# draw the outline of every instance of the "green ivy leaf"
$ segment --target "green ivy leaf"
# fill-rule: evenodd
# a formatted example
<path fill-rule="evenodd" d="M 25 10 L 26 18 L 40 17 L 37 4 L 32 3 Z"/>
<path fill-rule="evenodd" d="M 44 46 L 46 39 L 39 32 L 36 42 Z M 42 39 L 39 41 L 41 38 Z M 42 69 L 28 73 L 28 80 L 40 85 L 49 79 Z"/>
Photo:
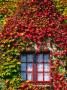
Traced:
<path fill-rule="evenodd" d="M 65 69 L 61 66 L 59 66 L 59 69 L 58 69 L 61 74 L 64 70 Z"/>

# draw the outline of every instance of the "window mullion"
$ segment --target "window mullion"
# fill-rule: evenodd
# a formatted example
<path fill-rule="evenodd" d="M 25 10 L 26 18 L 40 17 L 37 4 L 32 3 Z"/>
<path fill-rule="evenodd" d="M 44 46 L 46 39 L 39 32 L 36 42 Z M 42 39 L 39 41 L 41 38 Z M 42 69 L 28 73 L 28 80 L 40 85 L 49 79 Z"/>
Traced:
<path fill-rule="evenodd" d="M 43 55 L 43 82 L 44 80 L 44 53 Z"/>
<path fill-rule="evenodd" d="M 32 74 L 33 78 L 32 78 L 34 82 L 34 54 L 33 56 L 33 60 L 32 64 L 33 62 L 32 67 Z"/>
<path fill-rule="evenodd" d="M 36 59 L 36 54 L 34 54 L 33 57 L 33 80 L 36 81 L 37 79 L 37 70 Z"/>
<path fill-rule="evenodd" d="M 38 76 L 37 67 L 37 52 L 35 55 L 35 60 L 36 64 L 35 62 L 36 71 L 35 69 L 36 73 L 36 76 L 35 77 L 37 82 L 37 74 Z"/>
<path fill-rule="evenodd" d="M 36 80 L 37 82 L 38 75 L 37 66 L 37 62 L 36 64 Z"/>
<path fill-rule="evenodd" d="M 26 81 L 27 79 L 27 53 L 26 55 Z"/>

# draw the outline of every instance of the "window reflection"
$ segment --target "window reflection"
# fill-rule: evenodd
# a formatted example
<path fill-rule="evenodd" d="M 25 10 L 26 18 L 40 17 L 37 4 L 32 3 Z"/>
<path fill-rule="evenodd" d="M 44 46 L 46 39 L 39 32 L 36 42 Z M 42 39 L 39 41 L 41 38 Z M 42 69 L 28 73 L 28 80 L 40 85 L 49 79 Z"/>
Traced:
<path fill-rule="evenodd" d="M 32 62 L 31 64 L 27 64 L 27 71 L 32 71 Z"/>
<path fill-rule="evenodd" d="M 41 71 L 42 73 L 43 69 L 43 64 L 38 64 L 38 71 Z"/>
<path fill-rule="evenodd" d="M 44 81 L 50 81 L 50 74 L 48 73 L 44 73 Z"/>
<path fill-rule="evenodd" d="M 26 71 L 26 63 L 22 63 L 21 66 L 21 71 Z"/>
<path fill-rule="evenodd" d="M 21 72 L 21 74 L 22 80 L 26 80 L 26 73 L 25 72 Z"/>
<path fill-rule="evenodd" d="M 32 80 L 32 73 L 27 73 L 27 80 Z"/>
<path fill-rule="evenodd" d="M 26 55 L 25 54 L 21 56 L 21 62 L 26 62 Z"/>
<path fill-rule="evenodd" d="M 47 62 L 45 65 L 44 63 L 44 71 L 46 72 L 50 71 L 50 66 Z"/>
<path fill-rule="evenodd" d="M 38 73 L 38 81 L 43 81 L 43 73 Z"/>
<path fill-rule="evenodd" d="M 45 54 L 44 57 L 44 62 L 49 62 L 49 54 Z"/>
<path fill-rule="evenodd" d="M 33 54 L 27 54 L 27 62 L 33 62 Z"/>
<path fill-rule="evenodd" d="M 39 62 L 43 62 L 43 54 L 38 54 L 37 57 L 37 61 Z"/>

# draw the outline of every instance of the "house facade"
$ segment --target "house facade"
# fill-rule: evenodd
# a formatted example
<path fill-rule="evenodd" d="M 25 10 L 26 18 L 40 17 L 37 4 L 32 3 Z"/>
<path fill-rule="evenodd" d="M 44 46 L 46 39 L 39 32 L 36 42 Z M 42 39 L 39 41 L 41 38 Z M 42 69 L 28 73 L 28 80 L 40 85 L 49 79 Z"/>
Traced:
<path fill-rule="evenodd" d="M 64 26 L 64 17 L 58 12 L 57 11 L 54 4 L 53 4 L 52 0 L 30 0 L 19 3 L 17 10 L 13 17 L 8 18 L 5 27 L 4 25 L 4 29 L 0 35 L 0 44 L 1 44 L 0 48 L 2 53 L 0 53 L 1 55 L 1 60 L 3 59 L 6 64 L 3 64 L 3 66 L 1 72 L 2 72 L 0 76 L 1 78 L 4 77 L 6 81 L 8 78 L 9 84 L 12 88 L 15 83 L 15 87 L 19 82 L 17 81 L 21 81 L 23 83 L 27 81 L 28 81 L 31 83 L 39 84 L 44 85 L 42 84 L 46 85 L 46 84 L 51 86 L 55 89 L 52 90 L 62 90 L 62 88 L 65 88 L 66 82 L 64 76 L 65 72 L 64 65 L 64 61 L 62 61 L 66 58 L 67 48 L 67 32 L 65 27 Z M 16 78 L 11 82 L 10 83 L 11 78 Z M 22 89 L 19 90 L 23 90 L 23 86 L 22 84 Z M 9 73 L 6 72 L 8 71 Z M 5 74 L 4 72 L 5 70 Z"/>

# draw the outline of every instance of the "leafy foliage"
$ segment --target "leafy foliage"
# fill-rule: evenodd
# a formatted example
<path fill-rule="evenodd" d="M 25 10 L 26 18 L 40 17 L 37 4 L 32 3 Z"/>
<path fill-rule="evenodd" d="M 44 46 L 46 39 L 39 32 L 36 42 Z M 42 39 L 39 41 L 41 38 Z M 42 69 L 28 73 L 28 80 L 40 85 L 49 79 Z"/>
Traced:
<path fill-rule="evenodd" d="M 0 73 L 0 77 L 4 79 L 6 81 L 7 79 L 7 85 L 8 89 L 10 87 L 14 89 L 16 89 L 19 83 L 21 78 L 20 77 L 20 64 L 19 57 L 21 53 L 22 52 L 27 49 L 29 48 L 27 47 L 35 48 L 35 45 L 37 45 L 37 51 L 41 49 L 39 48 L 43 45 L 42 44 L 44 45 L 44 50 L 48 50 L 49 49 L 50 51 L 52 63 L 53 63 L 54 59 L 55 61 L 60 60 L 58 61 L 62 60 L 62 62 L 65 56 L 66 58 L 67 48 L 67 41 L 66 43 L 67 37 L 67 33 L 66 28 L 67 26 L 65 26 L 66 24 L 66 20 L 62 15 L 58 13 L 52 1 L 53 0 L 32 0 L 28 0 L 20 3 L 18 3 L 18 7 L 15 14 L 7 19 L 5 26 L 4 24 L 4 28 L 0 34 L 0 66 L 1 64 Z M 57 77 L 58 73 L 63 73 L 64 71 L 65 73 L 64 68 L 61 64 L 55 64 L 55 66 L 53 68 L 57 70 L 57 71 L 58 72 L 53 74 L 53 80 L 52 83 L 56 82 L 56 78 L 54 76 L 55 74 Z M 59 77 L 58 81 L 60 84 L 61 79 Z M 61 76 L 64 77 L 64 74 Z M 12 9 L 11 6 L 10 9 Z M 61 66 L 58 66 L 59 65 Z"/>
<path fill-rule="evenodd" d="M 10 86 L 14 88 L 14 90 L 16 89 L 20 82 L 20 77 L 21 79 L 20 74 L 20 69 L 19 71 L 20 64 L 20 63 L 21 62 L 17 61 L 16 56 L 15 58 L 10 55 L 9 55 L 11 51 L 9 50 L 7 50 L 7 52 L 1 54 L 1 52 L 0 55 L 1 55 L 0 62 L 1 65 L 0 66 L 1 67 L 0 70 L 0 78 L 4 79 L 6 83 L 6 81 L 8 81 L 6 85 L 7 86 L 7 90 Z M 14 55 L 15 55 L 15 54 L 14 53 Z"/>
<path fill-rule="evenodd" d="M 50 89 L 50 85 L 40 86 L 33 84 L 32 84 L 28 81 L 24 82 L 22 82 L 19 88 L 21 90 L 49 90 Z"/>
<path fill-rule="evenodd" d="M 0 90 L 7 90 L 7 88 L 4 80 L 2 79 L 0 79 Z"/>
<path fill-rule="evenodd" d="M 55 60 L 57 61 L 53 61 L 51 66 L 53 66 L 51 68 L 53 72 L 52 73 L 52 78 L 54 89 L 54 90 L 58 90 L 56 89 L 61 90 L 59 89 L 64 90 L 62 89 L 67 90 L 65 89 L 67 84 L 65 81 L 65 78 L 63 77 L 65 72 L 64 66 L 64 62 L 60 60 Z"/>
<path fill-rule="evenodd" d="M 6 30 L 2 32 L 5 34 L 2 34 L 2 35 L 1 39 L 4 35 L 6 39 L 9 34 L 9 39 L 11 39 L 15 38 L 15 43 L 13 44 L 17 43 L 16 46 L 18 43 L 17 39 L 20 38 L 22 39 L 20 40 L 24 43 L 29 42 L 31 42 L 29 41 L 34 42 L 38 44 L 39 42 L 39 44 L 43 41 L 48 42 L 46 41 L 50 39 L 51 44 L 52 43 L 55 43 L 56 45 L 59 49 L 62 48 L 66 49 L 66 40 L 67 36 L 66 38 L 67 33 L 65 27 L 63 27 L 64 23 L 63 24 L 64 19 L 63 16 L 62 16 L 58 13 L 56 11 L 54 6 L 51 1 L 41 2 L 39 5 L 39 1 L 35 1 L 33 2 L 28 3 L 27 1 L 25 5 L 25 3 L 19 4 L 19 6 L 17 12 L 15 16 L 9 19 L 8 19 L 7 23 L 4 28 Z M 45 7 L 44 5 L 45 3 Z M 41 6 L 42 4 L 42 8 Z M 48 6 L 49 5 L 51 6 Z"/>
<path fill-rule="evenodd" d="M 57 9 L 62 15 L 67 16 L 67 0 L 53 0 L 55 4 Z"/>
<path fill-rule="evenodd" d="M 0 24 L 6 24 L 3 22 L 6 22 L 5 18 L 6 20 L 6 17 L 9 17 L 13 15 L 17 7 L 17 3 L 22 0 L 0 0 Z"/>

